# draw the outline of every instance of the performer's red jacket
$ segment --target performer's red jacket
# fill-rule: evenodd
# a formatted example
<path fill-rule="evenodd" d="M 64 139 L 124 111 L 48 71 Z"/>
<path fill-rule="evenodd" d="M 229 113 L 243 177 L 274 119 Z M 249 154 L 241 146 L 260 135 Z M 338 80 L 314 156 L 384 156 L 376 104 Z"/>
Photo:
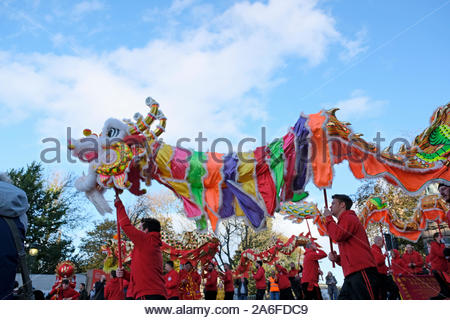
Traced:
<path fill-rule="evenodd" d="M 413 273 L 414 274 L 418 273 L 422 271 L 423 261 L 422 257 L 417 251 L 413 250 L 411 251 L 413 252 L 409 253 L 405 251 L 403 254 L 402 258 L 405 265 L 409 273 Z M 409 264 L 414 262 L 415 266 L 410 268 Z"/>
<path fill-rule="evenodd" d="M 289 272 L 289 278 L 295 278 L 298 274 L 299 270 L 294 268 L 292 268 Z"/>
<path fill-rule="evenodd" d="M 379 273 L 385 275 L 387 275 L 388 268 L 385 263 L 385 261 L 386 255 L 382 253 L 382 251 L 380 247 L 379 247 L 375 244 L 373 244 L 371 248 L 376 264 L 378 272 Z"/>
<path fill-rule="evenodd" d="M 201 299 L 200 288 L 201 278 L 197 271 L 193 270 L 189 272 L 183 269 L 179 273 L 179 280 L 180 300 L 197 300 Z"/>
<path fill-rule="evenodd" d="M 224 275 L 223 277 L 224 285 L 224 291 L 227 292 L 234 292 L 233 276 L 231 270 L 227 270 Z"/>
<path fill-rule="evenodd" d="M 120 225 L 123 230 L 129 238 L 134 244 L 134 248 L 132 254 L 133 258 L 131 262 L 130 281 L 135 299 L 147 295 L 161 295 L 167 298 L 167 294 L 163 274 L 163 263 L 161 249 L 161 236 L 159 232 L 150 232 L 146 233 L 135 228 L 131 223 L 127 215 L 123 203 L 119 200 L 114 202 L 118 213 L 118 217 Z"/>
<path fill-rule="evenodd" d="M 213 269 L 212 271 L 206 271 L 206 273 L 204 277 L 206 279 L 205 288 L 206 291 L 217 291 L 217 281 L 218 275 L 217 271 Z"/>
<path fill-rule="evenodd" d="M 375 260 L 372 254 L 365 230 L 355 213 L 351 210 L 346 210 L 340 214 L 337 225 L 332 216 L 328 216 L 325 223 L 326 225 L 327 231 L 332 240 L 338 243 L 339 250 L 340 254 L 337 263 L 342 266 L 343 272 L 345 277 L 355 272 L 372 267 L 376 267 Z"/>
<path fill-rule="evenodd" d="M 178 290 L 179 282 L 179 276 L 177 271 L 173 269 L 164 276 L 166 289 L 167 291 L 167 296 L 168 298 L 179 297 L 179 288 Z"/>
<path fill-rule="evenodd" d="M 253 273 L 253 277 L 256 283 L 256 289 L 266 289 L 266 285 L 265 270 L 263 267 L 260 267 L 257 271 L 256 273 Z"/>
<path fill-rule="evenodd" d="M 124 300 L 125 296 L 123 291 L 120 286 L 120 279 L 118 278 L 111 278 L 111 279 L 107 281 L 104 291 L 104 294 L 105 300 Z"/>
<path fill-rule="evenodd" d="M 396 258 L 392 258 L 391 263 L 391 269 L 394 276 L 404 275 L 408 273 L 408 271 L 405 265 L 403 260 L 400 255 L 398 250 L 394 249 L 395 257 Z"/>
<path fill-rule="evenodd" d="M 302 276 L 301 283 L 305 283 L 318 284 L 319 272 L 319 265 L 318 261 L 328 256 L 324 251 L 319 249 L 315 250 L 310 248 L 306 248 L 304 253 L 303 270 Z"/>
<path fill-rule="evenodd" d="M 448 264 L 444 254 L 443 252 L 445 248 L 445 245 L 436 241 L 432 241 L 430 245 L 430 253 L 429 253 L 431 265 L 431 270 L 434 270 L 443 272 L 447 272 L 448 268 Z"/>
<path fill-rule="evenodd" d="M 73 289 L 74 288 L 69 287 L 63 291 L 62 286 L 59 290 L 57 300 L 71 299 L 72 300 L 78 300 L 80 293 Z"/>
<path fill-rule="evenodd" d="M 280 265 L 278 264 L 275 266 L 278 273 L 277 276 L 278 282 L 278 286 L 280 290 L 286 289 L 291 287 L 291 284 L 289 279 L 287 270 L 283 267 Z"/>

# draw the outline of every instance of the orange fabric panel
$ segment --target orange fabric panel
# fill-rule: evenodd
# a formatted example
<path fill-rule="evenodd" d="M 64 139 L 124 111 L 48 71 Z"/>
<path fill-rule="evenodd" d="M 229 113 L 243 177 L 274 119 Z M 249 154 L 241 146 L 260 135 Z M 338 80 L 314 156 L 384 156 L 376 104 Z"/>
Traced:
<path fill-rule="evenodd" d="M 377 159 L 376 155 L 362 152 L 361 150 L 353 146 L 348 145 L 341 141 L 334 141 L 332 145 L 334 155 L 341 153 L 337 158 L 341 162 L 346 159 L 355 178 L 360 179 L 378 176 L 385 179 L 390 183 L 398 184 L 398 180 L 403 188 L 410 192 L 415 192 L 421 189 L 429 180 L 442 179 L 450 181 L 450 171 L 447 166 L 437 169 L 426 171 L 421 171 L 412 169 L 402 168 Z"/>
<path fill-rule="evenodd" d="M 221 187 L 221 182 L 223 178 L 221 170 L 223 165 L 223 154 L 215 153 L 213 156 L 211 153 L 207 153 L 208 155 L 208 159 L 206 164 L 207 174 L 203 181 L 205 189 L 204 194 L 204 199 L 207 205 L 204 206 L 204 208 L 207 213 L 214 232 L 217 225 L 218 220 L 217 214 L 219 209 L 220 201 Z"/>
<path fill-rule="evenodd" d="M 332 183 L 333 175 L 330 153 L 326 132 L 324 128 L 325 121 L 327 121 L 327 117 L 322 112 L 309 115 L 308 125 L 311 131 L 311 138 L 313 158 L 312 160 L 313 178 L 314 184 L 319 188 L 325 188 L 330 187 Z"/>

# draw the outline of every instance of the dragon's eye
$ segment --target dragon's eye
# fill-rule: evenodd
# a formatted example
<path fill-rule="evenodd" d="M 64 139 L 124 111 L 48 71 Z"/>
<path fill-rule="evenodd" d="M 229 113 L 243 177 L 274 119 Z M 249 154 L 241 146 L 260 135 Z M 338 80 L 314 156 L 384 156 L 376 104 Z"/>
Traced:
<path fill-rule="evenodd" d="M 107 135 L 109 138 L 116 137 L 119 135 L 119 129 L 114 128 L 110 128 L 107 133 Z"/>

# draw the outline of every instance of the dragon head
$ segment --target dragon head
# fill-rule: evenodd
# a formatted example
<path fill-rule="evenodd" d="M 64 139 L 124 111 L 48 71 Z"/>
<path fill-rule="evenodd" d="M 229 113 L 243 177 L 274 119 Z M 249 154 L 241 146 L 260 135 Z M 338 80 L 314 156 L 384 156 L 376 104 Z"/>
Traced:
<path fill-rule="evenodd" d="M 146 191 L 140 189 L 140 180 L 145 180 L 148 185 L 152 177 L 146 177 L 148 173 L 148 165 L 151 158 L 151 146 L 164 131 L 166 123 L 165 115 L 159 110 L 159 104 L 151 98 L 147 98 L 146 103 L 150 107 L 150 111 L 145 118 L 137 112 L 134 117 L 135 121 L 127 120 L 122 121 L 112 118 L 108 119 L 104 124 L 102 131 L 98 136 L 88 129 L 83 131 L 84 138 L 78 139 L 69 139 L 68 146 L 74 156 L 84 162 L 90 163 L 88 173 L 77 179 L 75 183 L 77 190 L 85 192 L 88 198 L 96 207 L 99 212 L 103 213 L 112 211 L 103 196 L 103 192 L 108 188 L 127 189 L 134 194 L 141 195 Z M 153 132 L 151 126 L 154 120 L 159 120 L 159 124 Z"/>

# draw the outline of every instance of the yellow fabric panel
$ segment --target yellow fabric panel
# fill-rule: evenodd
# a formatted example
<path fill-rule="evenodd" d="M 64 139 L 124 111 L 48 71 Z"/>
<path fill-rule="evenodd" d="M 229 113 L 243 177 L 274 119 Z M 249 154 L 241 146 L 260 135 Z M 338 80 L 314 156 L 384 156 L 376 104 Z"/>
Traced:
<path fill-rule="evenodd" d="M 156 160 L 155 160 L 160 171 L 161 171 L 161 175 L 166 178 L 171 178 L 171 171 L 169 167 L 169 162 L 171 158 L 173 153 L 173 148 L 169 145 L 165 144 L 160 147 L 160 148 L 157 155 Z"/>
<path fill-rule="evenodd" d="M 189 189 L 188 184 L 187 182 L 176 182 L 168 180 L 164 180 L 173 187 L 176 191 L 178 193 L 186 198 L 190 199 L 191 197 Z"/>
<path fill-rule="evenodd" d="M 256 182 L 254 178 L 255 170 L 255 161 L 247 162 L 240 162 L 238 168 L 238 177 L 237 181 L 245 192 L 251 195 L 256 199 Z M 254 159 L 254 154 L 255 153 L 251 152 L 241 154 L 242 159 Z"/>

